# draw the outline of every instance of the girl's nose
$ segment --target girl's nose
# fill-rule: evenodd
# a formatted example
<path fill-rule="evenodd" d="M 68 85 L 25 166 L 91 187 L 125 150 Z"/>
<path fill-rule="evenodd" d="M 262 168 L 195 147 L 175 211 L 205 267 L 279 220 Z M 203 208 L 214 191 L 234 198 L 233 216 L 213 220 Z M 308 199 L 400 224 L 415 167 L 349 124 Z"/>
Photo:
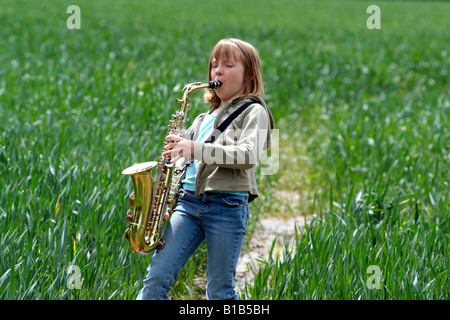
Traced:
<path fill-rule="evenodd" d="M 215 71 L 216 74 L 218 75 L 222 75 L 223 73 L 222 67 L 220 66 L 218 66 Z"/>

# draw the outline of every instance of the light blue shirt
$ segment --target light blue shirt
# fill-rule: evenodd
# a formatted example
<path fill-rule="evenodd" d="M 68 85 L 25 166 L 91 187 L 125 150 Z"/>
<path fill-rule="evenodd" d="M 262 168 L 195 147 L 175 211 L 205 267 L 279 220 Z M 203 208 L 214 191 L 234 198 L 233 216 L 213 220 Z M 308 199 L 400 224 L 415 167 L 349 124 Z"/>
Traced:
<path fill-rule="evenodd" d="M 186 172 L 185 178 L 181 181 L 183 189 L 190 191 L 195 192 L 195 183 L 196 177 L 201 161 L 193 159 L 193 160 L 189 166 L 187 167 Z M 202 123 L 199 133 L 195 141 L 204 142 L 209 136 L 213 130 L 213 126 L 216 116 L 215 114 L 205 114 Z M 233 194 L 244 195 L 248 195 L 248 192 L 234 191 L 213 191 L 216 192 L 220 192 Z"/>
<path fill-rule="evenodd" d="M 187 168 L 185 177 L 182 181 L 183 189 L 190 191 L 195 191 L 195 181 L 196 175 L 199 169 L 200 161 L 193 159 L 193 161 Z M 208 136 L 207 134 L 212 130 L 214 122 L 216 115 L 210 114 L 206 114 L 203 119 L 201 127 L 196 141 L 204 142 Z"/>

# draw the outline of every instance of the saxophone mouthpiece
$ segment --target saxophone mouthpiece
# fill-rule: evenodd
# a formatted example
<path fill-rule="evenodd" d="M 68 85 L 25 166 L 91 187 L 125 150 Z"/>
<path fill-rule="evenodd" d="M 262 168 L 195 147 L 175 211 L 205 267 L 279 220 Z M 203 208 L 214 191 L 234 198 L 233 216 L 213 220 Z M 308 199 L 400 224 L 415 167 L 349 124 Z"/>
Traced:
<path fill-rule="evenodd" d="M 223 84 L 219 81 L 210 81 L 209 84 L 209 89 L 212 90 L 220 87 Z"/>

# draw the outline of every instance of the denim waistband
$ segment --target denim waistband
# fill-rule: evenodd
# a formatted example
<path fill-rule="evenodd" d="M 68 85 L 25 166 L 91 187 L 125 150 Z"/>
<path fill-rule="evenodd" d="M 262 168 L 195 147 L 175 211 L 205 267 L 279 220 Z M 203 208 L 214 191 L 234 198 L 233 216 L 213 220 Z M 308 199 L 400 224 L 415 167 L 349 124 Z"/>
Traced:
<path fill-rule="evenodd" d="M 195 195 L 195 192 L 193 191 L 181 189 L 179 190 L 180 196 L 182 193 L 186 193 L 192 196 L 197 198 L 202 201 L 210 200 L 221 199 L 225 197 L 230 197 L 232 196 L 241 197 L 248 200 L 249 196 L 247 195 L 239 195 L 231 193 L 223 192 L 207 192 L 203 194 L 199 195 Z"/>

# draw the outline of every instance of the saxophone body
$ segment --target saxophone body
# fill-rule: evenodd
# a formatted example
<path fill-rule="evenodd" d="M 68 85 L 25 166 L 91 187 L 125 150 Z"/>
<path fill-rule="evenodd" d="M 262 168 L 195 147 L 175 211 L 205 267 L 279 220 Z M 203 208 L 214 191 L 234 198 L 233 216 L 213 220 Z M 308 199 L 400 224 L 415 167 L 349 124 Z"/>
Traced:
<path fill-rule="evenodd" d="M 134 193 L 134 202 L 132 207 L 127 216 L 127 220 L 129 227 L 126 231 L 126 237 L 129 241 L 130 247 L 135 253 L 143 255 L 148 254 L 155 250 L 162 250 L 164 247 L 164 241 L 161 236 L 164 223 L 163 218 L 167 209 L 173 205 L 174 199 L 170 196 L 170 192 L 174 170 L 174 164 L 170 163 L 170 158 L 161 155 L 156 161 L 147 162 L 136 164 L 123 170 L 122 174 L 130 176 L 132 182 Z M 182 89 L 183 94 L 182 99 L 176 99 L 180 106 L 169 122 L 167 135 L 171 134 L 178 135 L 183 135 L 185 128 L 186 115 L 189 108 L 190 95 L 196 91 L 203 89 L 213 90 L 223 84 L 215 81 L 211 81 L 206 83 L 195 82 L 187 85 Z M 164 140 L 164 147 L 171 142 Z"/>

